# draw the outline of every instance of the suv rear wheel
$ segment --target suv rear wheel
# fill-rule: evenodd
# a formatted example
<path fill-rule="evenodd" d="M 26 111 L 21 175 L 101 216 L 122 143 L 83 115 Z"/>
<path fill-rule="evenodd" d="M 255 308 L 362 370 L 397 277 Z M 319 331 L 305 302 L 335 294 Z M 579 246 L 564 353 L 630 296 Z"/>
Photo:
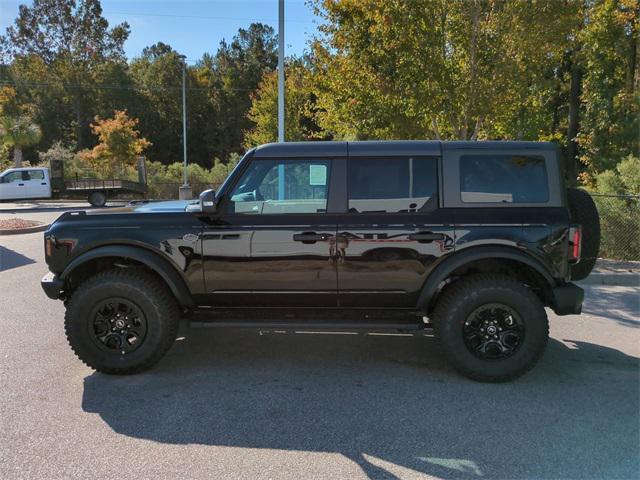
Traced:
<path fill-rule="evenodd" d="M 99 273 L 85 281 L 73 294 L 67 306 L 65 321 L 65 329 L 68 341 L 74 352 L 84 363 L 98 371 L 110 374 L 128 374 L 140 372 L 149 368 L 161 359 L 174 342 L 178 330 L 179 309 L 170 291 L 158 278 L 140 269 L 115 269 Z"/>
<path fill-rule="evenodd" d="M 531 290 L 511 277 L 497 274 L 477 274 L 460 280 L 447 289 L 437 303 L 433 316 L 435 334 L 444 353 L 453 366 L 464 375 L 474 380 L 486 382 L 505 382 L 521 376 L 535 365 L 544 351 L 548 338 L 548 320 L 543 305 Z"/>

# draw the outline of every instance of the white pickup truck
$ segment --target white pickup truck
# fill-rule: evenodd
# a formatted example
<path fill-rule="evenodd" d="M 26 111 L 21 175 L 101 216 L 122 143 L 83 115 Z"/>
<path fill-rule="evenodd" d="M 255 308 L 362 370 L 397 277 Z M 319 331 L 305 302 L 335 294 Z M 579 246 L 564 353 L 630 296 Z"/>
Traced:
<path fill-rule="evenodd" d="M 98 207 L 104 206 L 108 198 L 123 194 L 129 194 L 143 195 L 146 191 L 146 173 L 143 160 L 138 162 L 138 182 L 116 179 L 106 179 L 84 178 L 64 179 L 63 162 L 54 159 L 51 163 L 51 175 L 48 167 L 11 168 L 0 173 L 0 201 L 35 199 L 57 198 L 62 196 L 72 198 L 85 197 L 91 205 Z"/>
<path fill-rule="evenodd" d="M 48 168 L 13 168 L 6 170 L 0 174 L 0 200 L 37 199 L 50 198 L 52 195 L 51 183 Z"/>

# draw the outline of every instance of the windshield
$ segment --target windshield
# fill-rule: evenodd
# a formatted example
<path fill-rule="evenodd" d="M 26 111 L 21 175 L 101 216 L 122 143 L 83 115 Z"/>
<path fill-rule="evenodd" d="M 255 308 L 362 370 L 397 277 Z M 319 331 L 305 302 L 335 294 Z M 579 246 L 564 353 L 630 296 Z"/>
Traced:
<path fill-rule="evenodd" d="M 218 198 L 225 192 L 228 187 L 230 179 L 234 177 L 236 172 L 243 163 L 244 163 L 245 159 L 255 151 L 255 147 L 247 152 L 245 154 L 229 174 L 221 185 L 216 193 L 216 198 Z"/>

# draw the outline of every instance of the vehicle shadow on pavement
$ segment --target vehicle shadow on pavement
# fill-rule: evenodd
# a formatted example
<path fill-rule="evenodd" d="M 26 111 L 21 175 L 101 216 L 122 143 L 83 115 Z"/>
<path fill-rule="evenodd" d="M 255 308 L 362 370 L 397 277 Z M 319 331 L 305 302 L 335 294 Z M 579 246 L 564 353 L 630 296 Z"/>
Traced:
<path fill-rule="evenodd" d="M 616 287 L 619 289 L 615 291 L 608 290 L 606 295 L 588 295 L 587 300 L 583 306 L 583 313 L 596 316 L 605 317 L 616 321 L 622 326 L 640 328 L 640 297 L 638 294 L 638 289 L 634 287 Z"/>
<path fill-rule="evenodd" d="M 639 402 L 638 359 L 613 349 L 588 343 L 552 340 L 539 366 L 520 380 L 505 384 L 480 384 L 456 375 L 443 361 L 432 336 L 277 335 L 235 330 L 221 331 L 195 330 L 180 338 L 164 360 L 149 373 L 119 378 L 95 373 L 84 378 L 83 410 L 98 414 L 113 430 L 126 436 L 173 444 L 191 444 L 320 452 L 337 452 L 356 462 L 369 478 L 399 478 L 422 473 L 444 478 L 597 478 L 632 477 L 638 472 Z"/>
<path fill-rule="evenodd" d="M 35 263 L 35 260 L 25 256 L 15 251 L 0 245 L 0 272 L 27 265 Z"/>

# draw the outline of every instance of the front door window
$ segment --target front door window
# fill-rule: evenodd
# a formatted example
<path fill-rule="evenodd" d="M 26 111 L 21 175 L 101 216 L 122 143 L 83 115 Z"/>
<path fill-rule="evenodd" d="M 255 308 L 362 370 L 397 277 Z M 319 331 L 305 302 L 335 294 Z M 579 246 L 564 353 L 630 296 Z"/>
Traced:
<path fill-rule="evenodd" d="M 236 185 L 230 196 L 230 206 L 229 213 L 256 215 L 283 214 L 319 214 L 326 213 L 328 193 L 328 184 L 330 172 L 330 160 L 260 160 L 252 163 Z"/>

